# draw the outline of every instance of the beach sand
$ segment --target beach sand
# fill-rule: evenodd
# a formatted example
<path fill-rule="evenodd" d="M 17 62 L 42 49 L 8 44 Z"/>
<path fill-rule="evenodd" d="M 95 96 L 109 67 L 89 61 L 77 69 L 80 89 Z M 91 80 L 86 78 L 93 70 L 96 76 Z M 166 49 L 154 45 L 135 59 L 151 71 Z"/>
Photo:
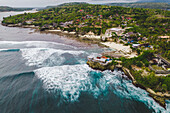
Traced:
<path fill-rule="evenodd" d="M 116 49 L 117 51 L 121 51 L 127 53 L 131 53 L 132 51 L 130 47 L 131 46 L 125 46 L 122 44 L 118 44 L 114 42 L 102 42 L 102 44 L 107 46 L 112 49 Z"/>

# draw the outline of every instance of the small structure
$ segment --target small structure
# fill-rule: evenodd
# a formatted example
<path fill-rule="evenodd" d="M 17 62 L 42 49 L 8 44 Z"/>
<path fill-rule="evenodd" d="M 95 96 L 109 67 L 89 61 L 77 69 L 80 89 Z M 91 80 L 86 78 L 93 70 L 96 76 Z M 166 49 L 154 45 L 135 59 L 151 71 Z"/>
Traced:
<path fill-rule="evenodd" d="M 113 33 L 116 33 L 118 37 L 119 36 L 123 36 L 123 34 L 125 31 L 125 29 L 119 28 L 113 28 L 106 30 L 105 36 L 110 37 L 112 37 Z"/>
<path fill-rule="evenodd" d="M 158 67 L 162 67 L 162 69 L 165 69 L 160 71 L 159 70 L 154 70 L 154 71 L 157 71 L 157 73 L 161 74 L 160 73 L 170 73 L 170 63 L 161 57 L 161 56 L 157 55 L 158 56 L 152 59 L 151 61 L 149 61 L 149 62 L 151 65 L 157 65 Z M 153 69 L 151 68 L 153 70 Z M 158 71 L 159 71 L 159 72 Z"/>
<path fill-rule="evenodd" d="M 158 36 L 159 39 L 167 39 L 167 41 L 170 41 L 170 36 Z"/>
<path fill-rule="evenodd" d="M 107 65 L 107 64 L 112 62 L 112 59 L 109 58 L 105 56 L 103 56 L 100 54 L 95 54 L 88 56 L 88 61 L 97 62 L 101 64 L 102 65 Z"/>
<path fill-rule="evenodd" d="M 133 49 L 134 48 L 136 48 L 140 47 L 141 44 L 132 44 Z"/>

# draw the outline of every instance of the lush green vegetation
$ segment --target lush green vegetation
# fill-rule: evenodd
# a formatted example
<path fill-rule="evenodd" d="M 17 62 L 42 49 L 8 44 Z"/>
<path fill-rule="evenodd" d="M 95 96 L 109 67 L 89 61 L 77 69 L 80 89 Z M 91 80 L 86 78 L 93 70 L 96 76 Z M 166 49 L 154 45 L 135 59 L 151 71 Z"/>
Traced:
<path fill-rule="evenodd" d="M 153 44 L 154 49 L 156 53 L 161 54 L 161 55 L 169 60 L 170 60 L 170 41 L 166 41 L 169 39 L 161 39 L 157 37 L 150 37 L 147 42 L 149 42 L 152 46 Z"/>
<path fill-rule="evenodd" d="M 34 8 L 14 8 L 6 6 L 0 6 L 0 12 L 7 11 L 21 11 L 28 10 L 32 10 Z"/>
<path fill-rule="evenodd" d="M 156 92 L 164 92 L 168 91 L 169 93 L 170 89 L 170 75 L 166 76 L 155 76 L 155 74 L 153 72 L 146 76 L 142 76 L 141 71 L 137 71 L 131 70 L 131 72 L 137 82 L 143 86 L 148 87 L 152 89 Z"/>
<path fill-rule="evenodd" d="M 148 67 L 149 65 L 148 59 L 149 61 L 153 56 L 154 58 L 154 53 L 153 55 L 154 51 L 144 51 L 142 54 L 137 57 L 131 58 L 132 59 L 127 59 L 123 57 L 121 59 L 123 63 L 122 64 L 123 66 L 129 68 L 127 69 L 132 69 L 132 67 L 130 66 L 135 65 L 139 67 L 144 67 L 142 66 Z"/>
<path fill-rule="evenodd" d="M 159 91 L 161 92 L 170 91 L 170 75 L 166 76 L 156 76 L 155 73 L 147 68 L 149 65 L 149 64 L 148 60 L 152 59 L 153 56 L 154 58 L 154 51 L 144 51 L 142 54 L 137 57 L 129 59 L 123 58 L 121 58 L 122 62 L 122 65 L 130 70 L 130 71 L 134 77 L 137 82 L 143 86 L 148 87 L 152 89 L 157 92 Z M 132 69 L 132 65 L 135 65 L 141 68 L 146 68 L 143 70 L 138 70 L 140 71 L 134 70 Z M 148 71 L 148 74 L 146 75 L 142 75 L 142 74 L 144 70 Z"/>
<path fill-rule="evenodd" d="M 84 34 L 90 31 L 94 32 L 94 33 L 99 35 L 100 34 L 105 33 L 106 29 L 114 27 L 122 26 L 123 27 L 132 27 L 129 31 L 137 32 L 141 33 L 143 37 L 148 37 L 162 35 L 170 35 L 169 29 L 170 15 L 170 11 L 161 10 L 157 9 L 153 9 L 133 8 L 127 8 L 116 6 L 93 5 L 87 4 L 79 4 L 77 5 L 63 6 L 44 10 L 37 13 L 32 13 L 34 14 L 27 13 L 20 15 L 9 17 L 4 19 L 2 23 L 9 24 L 16 24 L 21 23 L 25 25 L 27 20 L 34 20 L 32 24 L 40 27 L 41 29 L 45 24 L 47 29 L 54 28 L 54 29 L 59 28 L 63 30 L 74 31 L 75 31 L 81 34 Z M 70 22 L 68 21 L 73 21 L 73 23 L 66 26 L 61 26 L 62 21 L 63 22 Z M 51 26 L 53 27 L 48 27 Z"/>
<path fill-rule="evenodd" d="M 158 9 L 164 9 L 165 10 L 170 9 L 170 5 L 167 3 L 110 3 L 105 5 L 116 6 L 128 7 L 133 8 L 143 8 Z"/>
<path fill-rule="evenodd" d="M 155 53 L 160 53 L 169 60 L 170 58 L 170 42 L 165 39 L 161 39 L 157 36 L 164 35 L 170 35 L 169 28 L 170 30 L 170 11 L 163 10 L 157 9 L 132 8 L 127 8 L 116 6 L 94 5 L 83 3 L 80 4 L 67 4 L 54 8 L 47 9 L 36 13 L 27 13 L 19 15 L 13 16 L 8 17 L 3 20 L 2 24 L 17 24 L 21 23 L 23 25 L 32 25 L 39 26 L 40 30 L 51 29 L 58 29 L 70 31 L 74 31 L 79 34 L 85 34 L 91 31 L 98 35 L 104 34 L 107 29 L 109 28 L 121 26 L 122 27 L 133 27 L 125 31 L 128 32 L 140 33 L 142 35 L 139 37 L 147 37 L 148 39 L 146 42 L 154 46 L 153 50 L 145 51 L 137 49 L 133 49 L 138 52 L 139 56 L 131 59 L 121 58 L 122 64 L 123 66 L 128 68 L 134 76 L 138 83 L 142 84 L 144 86 L 149 87 L 156 91 L 169 91 L 170 85 L 170 81 L 169 76 L 165 77 L 158 77 L 151 71 L 147 68 L 149 65 L 149 60 L 153 58 Z M 115 64 L 114 60 L 112 63 L 107 66 L 102 66 L 98 63 L 88 62 L 91 67 L 103 70 L 108 69 L 113 70 Z M 143 70 L 147 70 L 149 75 L 147 76 L 143 76 L 142 71 L 132 70 L 132 64 L 140 68 L 146 68 Z M 138 40 L 136 36 L 134 39 L 137 43 Z M 68 22 L 70 24 L 64 24 Z"/>

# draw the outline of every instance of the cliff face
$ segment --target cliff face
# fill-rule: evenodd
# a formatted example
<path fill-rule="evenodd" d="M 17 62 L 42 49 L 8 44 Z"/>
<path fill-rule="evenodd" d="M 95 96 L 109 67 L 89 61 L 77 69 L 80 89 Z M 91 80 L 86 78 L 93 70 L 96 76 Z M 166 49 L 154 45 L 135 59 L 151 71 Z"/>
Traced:
<path fill-rule="evenodd" d="M 124 67 L 122 67 L 122 69 L 127 76 L 131 79 L 133 84 L 137 87 L 139 87 L 147 91 L 152 98 L 162 106 L 165 108 L 166 108 L 165 100 L 170 98 L 170 95 L 168 94 L 162 94 L 161 92 L 155 93 L 152 89 L 145 87 L 137 82 L 133 76 L 130 72 L 130 70 Z M 103 71 L 106 70 L 110 70 L 114 71 L 114 70 L 116 66 L 115 66 L 111 64 L 105 65 L 101 65 L 101 64 L 97 62 L 87 61 L 87 63 L 90 67 L 94 69 Z"/>

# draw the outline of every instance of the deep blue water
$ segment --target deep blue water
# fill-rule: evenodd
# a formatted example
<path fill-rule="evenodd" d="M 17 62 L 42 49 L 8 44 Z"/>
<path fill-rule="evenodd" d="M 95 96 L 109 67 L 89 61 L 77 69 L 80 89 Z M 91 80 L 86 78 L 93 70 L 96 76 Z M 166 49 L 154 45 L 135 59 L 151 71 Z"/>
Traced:
<path fill-rule="evenodd" d="M 168 113 L 170 106 L 169 101 L 167 101 L 167 110 L 163 108 L 150 97 L 147 92 L 139 88 L 135 87 L 123 72 L 117 69 L 113 72 L 109 71 L 100 72 L 92 69 L 86 65 L 87 56 L 94 53 L 100 53 L 107 50 L 96 47 L 79 46 L 83 44 L 55 35 L 34 33 L 30 34 L 31 29 L 9 28 L 0 26 L 0 92 L 0 113 L 150 113 L 154 112 L 159 113 Z M 3 16 L 11 13 L 3 14 Z"/>
<path fill-rule="evenodd" d="M 150 97 L 149 97 L 147 92 L 139 88 L 136 88 L 126 76 L 124 73 L 117 69 L 113 72 L 109 71 L 100 72 L 92 69 L 86 65 L 87 56 L 94 53 L 99 53 L 105 50 L 103 49 L 86 49 L 81 49 L 76 47 L 58 43 L 44 42 L 39 41 L 23 42 L 1 41 L 0 46 L 0 63 L 1 61 L 0 70 L 0 109 L 1 113 L 140 113 L 161 112 L 166 111 Z M 50 44 L 50 48 L 46 47 Z"/>

